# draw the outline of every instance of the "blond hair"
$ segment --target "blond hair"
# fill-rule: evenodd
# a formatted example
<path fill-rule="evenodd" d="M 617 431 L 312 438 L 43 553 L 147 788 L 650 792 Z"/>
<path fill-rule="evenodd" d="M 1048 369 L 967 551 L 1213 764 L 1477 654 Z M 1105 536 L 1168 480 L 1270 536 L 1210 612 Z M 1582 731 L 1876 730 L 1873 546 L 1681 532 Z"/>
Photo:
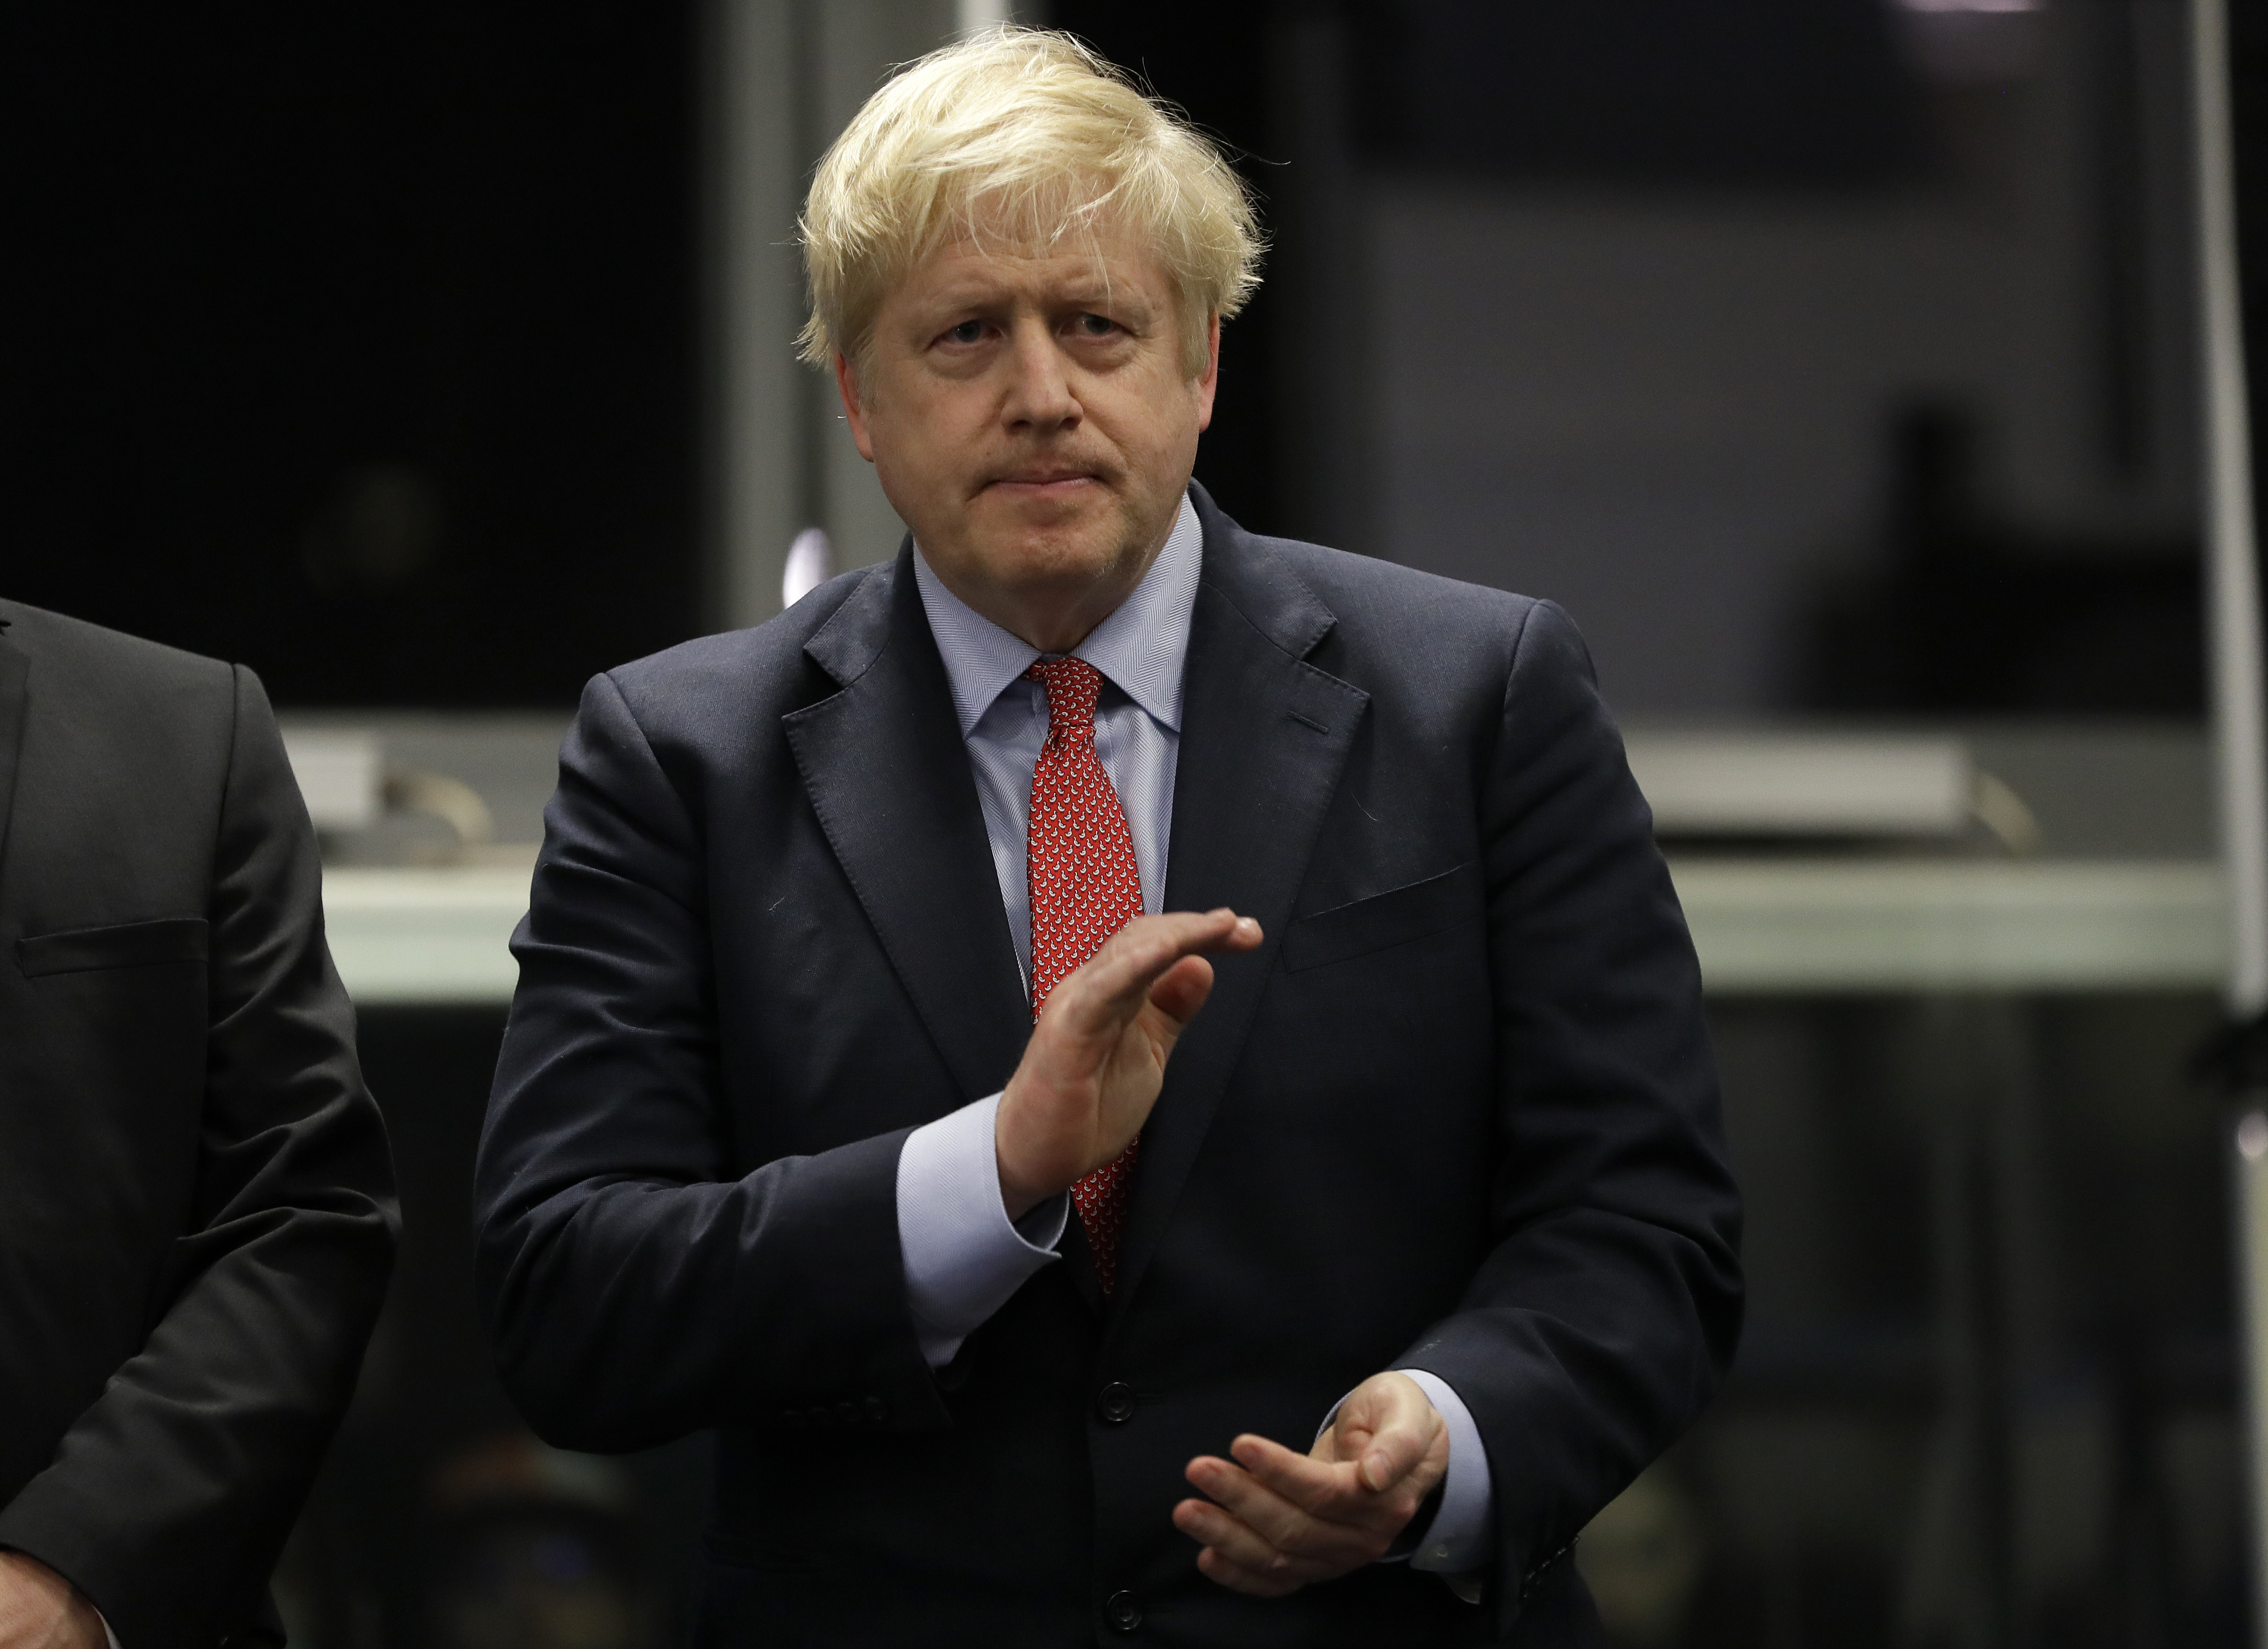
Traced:
<path fill-rule="evenodd" d="M 837 350 L 857 362 L 886 293 L 942 245 L 960 238 L 1049 247 L 1109 223 L 1141 236 L 1160 259 L 1176 292 L 1184 364 L 1192 377 L 1204 369 L 1211 318 L 1234 316 L 1256 286 L 1263 241 L 1249 191 L 1215 144 L 1176 110 L 1143 93 L 1126 75 L 1068 33 L 1009 26 L 988 30 L 929 55 L 902 69 L 870 98 L 819 163 L 798 227 L 806 264 L 810 315 L 798 339 L 804 360 L 823 366 Z"/>

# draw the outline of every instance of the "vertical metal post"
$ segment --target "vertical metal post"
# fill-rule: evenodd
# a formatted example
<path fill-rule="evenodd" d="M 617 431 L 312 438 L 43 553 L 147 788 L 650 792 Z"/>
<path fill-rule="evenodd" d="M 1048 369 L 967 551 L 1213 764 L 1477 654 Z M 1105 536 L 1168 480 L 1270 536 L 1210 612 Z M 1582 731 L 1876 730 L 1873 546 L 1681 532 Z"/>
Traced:
<path fill-rule="evenodd" d="M 2210 625 L 2221 839 L 2233 909 L 2228 1006 L 2247 1018 L 2268 1006 L 2268 744 L 2264 744 L 2261 638 L 2249 413 L 2238 273 L 2225 0 L 2193 0 L 2205 439 L 2205 507 L 2212 603 Z"/>
<path fill-rule="evenodd" d="M 792 344 L 802 316 L 800 273 L 792 236 L 800 189 L 797 82 L 802 68 L 792 0 L 709 0 L 706 15 L 704 107 L 709 403 L 708 483 L 711 569 L 709 622 L 722 629 L 755 625 L 779 612 L 783 568 L 792 542 L 816 507 L 806 478 L 806 385 Z"/>
<path fill-rule="evenodd" d="M 2226 997 L 2231 1021 L 2242 1024 L 2268 1009 L 2268 744 L 2264 744 L 2261 624 L 2236 226 L 2226 0 L 2192 0 L 2191 8 L 2198 232 L 2205 460 L 2203 510 L 2208 571 L 2209 632 L 2220 840 L 2229 903 L 2231 945 Z M 2268 1644 L 2268 1093 L 2241 1093 L 2234 1141 L 2240 1350 L 2246 1413 L 2254 1642 Z"/>
<path fill-rule="evenodd" d="M 820 157 L 895 65 L 915 59 L 952 39 L 958 28 L 1000 20 L 1005 8 L 945 0 L 795 0 L 806 12 L 806 111 L 802 152 L 796 160 L 799 189 Z M 827 531 L 837 572 L 889 559 L 896 554 L 905 529 L 880 487 L 873 468 L 858 455 L 841 413 L 836 388 L 830 374 L 814 374 L 806 403 L 814 491 L 809 521 Z"/>
<path fill-rule="evenodd" d="M 801 367 L 792 351 L 806 302 L 794 225 L 816 159 L 894 64 L 918 56 L 950 37 L 956 25 L 983 26 L 1012 15 L 1001 0 L 706 0 L 705 87 L 710 441 L 711 622 L 723 628 L 755 625 L 779 612 L 791 546 L 810 528 L 824 532 L 837 571 L 893 556 L 904 530 L 843 427 L 831 376 Z"/>

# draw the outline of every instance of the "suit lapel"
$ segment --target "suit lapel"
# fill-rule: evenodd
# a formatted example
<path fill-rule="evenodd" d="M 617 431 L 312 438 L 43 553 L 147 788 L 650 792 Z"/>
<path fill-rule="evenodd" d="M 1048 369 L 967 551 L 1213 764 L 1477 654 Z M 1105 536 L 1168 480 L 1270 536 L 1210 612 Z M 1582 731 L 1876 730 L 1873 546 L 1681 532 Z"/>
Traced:
<path fill-rule="evenodd" d="M 877 569 L 806 644 L 806 652 L 841 685 L 837 693 L 782 719 L 818 819 L 887 955 L 963 1093 L 970 1100 L 997 1091 L 1012 1074 L 1028 1037 L 1029 1018 L 978 801 L 945 671 L 916 586 L 908 548 L 891 569 Z"/>
<path fill-rule="evenodd" d="M 1266 547 L 1228 521 L 1199 489 L 1195 492 L 1204 529 L 1204 571 L 1191 618 L 1165 908 L 1197 911 L 1225 905 L 1259 920 L 1266 935 L 1262 949 L 1244 957 L 1217 958 L 1214 993 L 1174 1052 L 1160 1101 L 1145 1128 L 1121 1249 L 1120 1282 L 1113 1303 L 1122 1310 L 1138 1287 L 1244 1047 L 1322 822 L 1368 702 L 1367 693 L 1305 662 L 1336 622 L 1334 616 Z"/>
<path fill-rule="evenodd" d="M 5 637 L 4 626 L 0 626 L 0 876 L 4 876 L 13 797 L 27 714 L 30 657 Z"/>

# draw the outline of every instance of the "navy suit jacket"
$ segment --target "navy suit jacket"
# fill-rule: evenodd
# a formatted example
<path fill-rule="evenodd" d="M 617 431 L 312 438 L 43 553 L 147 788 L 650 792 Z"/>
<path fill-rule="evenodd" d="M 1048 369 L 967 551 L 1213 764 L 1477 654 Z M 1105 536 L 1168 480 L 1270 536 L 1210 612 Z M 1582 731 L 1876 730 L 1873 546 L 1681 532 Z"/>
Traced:
<path fill-rule="evenodd" d="M 1731 1357 L 1740 1315 L 1737 1225 L 1692 950 L 1640 797 L 1572 625 L 1551 605 L 1239 529 L 1197 492 L 1205 543 L 1188 661 L 1166 906 L 1249 913 L 1267 933 L 1259 951 L 1218 960 L 1214 995 L 1176 1049 L 1143 1141 L 1114 1295 L 1104 1302 L 1077 1236 L 939 1372 L 924 1363 L 909 1317 L 895 1216 L 895 1157 L 909 1130 L 1005 1085 L 1028 1035 L 1029 1017 L 946 679 L 912 577 L 910 558 L 839 578 L 759 629 L 702 640 L 593 679 L 562 755 L 478 1175 L 480 1284 L 505 1379 L 538 1431 L 566 1446 L 626 1450 L 712 1426 L 722 1435 L 704 1640 L 719 1644 L 1089 1643 L 1123 1631 L 1163 1644 L 1256 1645 L 1588 1639 L 1595 1622 L 1563 1552 L 1582 1525 L 1692 1419 Z M 1493 1471 L 1498 1538 L 1491 1593 L 1477 1608 L 1403 1565 L 1381 1565 L 1275 1602 L 1240 1597 L 1204 1579 L 1170 1518 L 1186 1461 L 1252 1430 L 1301 1446 L 1344 1392 L 1396 1364 L 1433 1370 L 1470 1406 Z"/>

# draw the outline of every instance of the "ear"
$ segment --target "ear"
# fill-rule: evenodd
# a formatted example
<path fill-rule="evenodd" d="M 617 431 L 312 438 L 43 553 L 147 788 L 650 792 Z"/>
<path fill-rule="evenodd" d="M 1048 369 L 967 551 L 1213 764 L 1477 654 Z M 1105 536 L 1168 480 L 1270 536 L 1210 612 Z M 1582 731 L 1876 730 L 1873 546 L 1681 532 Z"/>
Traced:
<path fill-rule="evenodd" d="M 836 351 L 833 357 L 833 367 L 846 418 L 859 454 L 870 463 L 874 461 L 874 452 L 865 409 L 862 403 L 854 368 L 842 351 Z"/>
<path fill-rule="evenodd" d="M 1196 381 L 1197 397 L 1197 427 L 1200 433 L 1209 428 L 1213 409 L 1219 370 L 1220 339 L 1220 317 L 1216 312 L 1209 318 L 1206 364 Z"/>

